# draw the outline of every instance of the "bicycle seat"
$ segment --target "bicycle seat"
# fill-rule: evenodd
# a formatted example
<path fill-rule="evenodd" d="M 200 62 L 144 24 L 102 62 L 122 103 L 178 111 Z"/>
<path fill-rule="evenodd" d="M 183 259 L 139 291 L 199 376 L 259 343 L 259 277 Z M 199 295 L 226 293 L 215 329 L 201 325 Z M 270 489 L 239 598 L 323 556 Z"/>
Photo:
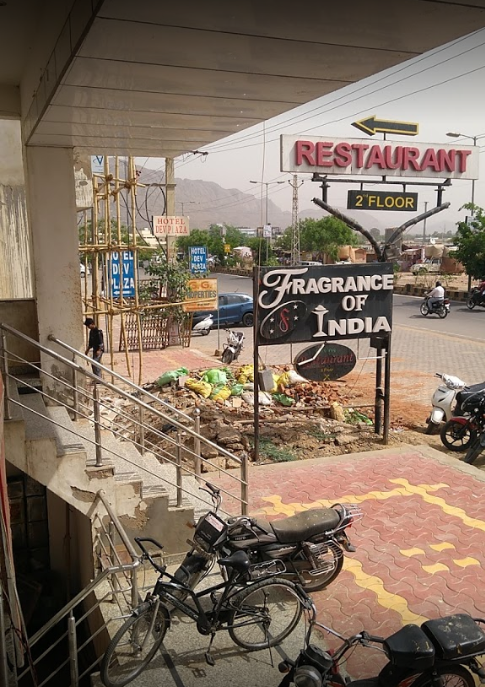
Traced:
<path fill-rule="evenodd" d="M 250 566 L 250 562 L 247 554 L 243 551 L 237 551 L 228 557 L 219 559 L 218 561 L 219 565 L 224 566 L 227 568 L 232 568 L 241 573 L 248 571 Z"/>
<path fill-rule="evenodd" d="M 281 543 L 291 543 L 305 540 L 335 528 L 340 523 L 340 517 L 337 511 L 331 508 L 322 508 L 318 509 L 311 509 L 287 518 L 270 523 L 277 539 Z"/>

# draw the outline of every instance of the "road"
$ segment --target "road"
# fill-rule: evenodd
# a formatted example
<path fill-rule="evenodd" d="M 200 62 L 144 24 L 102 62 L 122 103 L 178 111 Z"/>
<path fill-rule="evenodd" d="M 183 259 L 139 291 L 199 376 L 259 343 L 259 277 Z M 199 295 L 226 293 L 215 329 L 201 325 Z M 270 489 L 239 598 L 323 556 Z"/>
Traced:
<path fill-rule="evenodd" d="M 418 310 L 422 300 L 420 297 L 394 295 L 393 324 L 416 328 L 427 332 L 431 331 L 452 336 L 463 337 L 469 340 L 478 341 L 485 341 L 485 308 L 480 308 L 470 311 L 463 302 L 452 302 L 450 315 L 442 321 L 436 316 L 423 317 Z M 230 292 L 240 292 L 252 295 L 253 282 L 251 278 L 224 274 L 217 274 L 218 279 L 219 293 Z"/>
<path fill-rule="evenodd" d="M 394 295 L 391 362 L 393 398 L 399 398 L 414 405 L 419 404 L 428 406 L 430 398 L 437 385 L 436 372 L 445 372 L 459 376 L 470 384 L 485 381 L 485 311 L 481 309 L 469 311 L 463 303 L 453 302 L 450 315 L 444 321 L 434 316 L 422 317 L 419 312 L 421 297 Z M 372 387 L 375 371 L 375 350 L 369 347 L 369 338 L 344 342 L 356 353 L 358 361 L 353 374 L 362 382 L 366 377 Z M 310 343 L 292 345 L 275 345 L 260 347 L 260 356 L 266 365 L 284 365 L 292 362 L 296 354 Z M 215 329 L 206 337 L 193 336 L 192 346 L 212 356 L 216 350 L 221 350 L 226 337 L 224 330 Z M 246 277 L 218 274 L 219 292 L 238 292 L 252 294 L 252 280 Z M 246 334 L 243 352 L 239 360 L 242 364 L 252 362 L 252 328 L 236 327 Z"/>

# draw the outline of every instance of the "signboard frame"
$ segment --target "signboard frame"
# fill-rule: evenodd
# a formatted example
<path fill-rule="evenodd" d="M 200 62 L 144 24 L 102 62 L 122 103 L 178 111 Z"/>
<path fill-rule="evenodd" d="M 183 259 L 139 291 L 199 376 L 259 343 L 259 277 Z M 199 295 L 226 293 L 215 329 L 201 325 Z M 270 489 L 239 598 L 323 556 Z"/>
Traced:
<path fill-rule="evenodd" d="M 114 299 L 122 298 L 135 298 L 135 286 L 134 251 L 123 250 L 121 251 L 113 251 L 108 258 L 108 281 L 110 293 Z M 121 288 L 121 278 L 123 281 L 123 288 Z"/>
<path fill-rule="evenodd" d="M 195 274 L 199 273 L 203 273 L 207 272 L 207 248 L 204 246 L 189 246 L 189 263 L 190 271 Z"/>
<path fill-rule="evenodd" d="M 362 210 L 413 212 L 418 210 L 418 193 L 377 191 L 353 190 L 348 190 L 347 201 L 347 208 Z M 388 199 L 392 200 L 389 203 Z"/>
<path fill-rule="evenodd" d="M 188 236 L 190 233 L 189 222 L 189 218 L 184 216 L 166 216 L 152 216 L 152 228 L 154 236 L 171 237 Z"/>
<path fill-rule="evenodd" d="M 185 301 L 182 305 L 183 311 L 189 313 L 200 311 L 218 310 L 218 282 L 217 278 L 195 278 L 188 281 L 188 292 Z"/>

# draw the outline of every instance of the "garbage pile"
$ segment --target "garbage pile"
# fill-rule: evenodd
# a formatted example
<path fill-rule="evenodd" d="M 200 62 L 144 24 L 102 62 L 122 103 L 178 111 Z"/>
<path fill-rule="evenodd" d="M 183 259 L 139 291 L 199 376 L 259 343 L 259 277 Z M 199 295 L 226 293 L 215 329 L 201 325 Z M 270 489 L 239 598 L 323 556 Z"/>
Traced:
<path fill-rule="evenodd" d="M 158 389 L 160 393 L 175 395 L 173 402 L 178 408 L 187 406 L 183 401 L 189 396 L 196 405 L 209 407 L 213 405 L 228 408 L 242 408 L 251 409 L 255 404 L 254 373 L 253 365 L 247 364 L 234 370 L 228 367 L 220 367 L 191 373 L 183 367 L 163 373 L 154 383 L 145 387 L 151 390 Z M 309 381 L 287 366 L 259 371 L 259 405 L 266 409 L 291 408 L 300 409 L 317 408 L 328 411 L 327 415 L 331 416 L 333 407 L 346 401 L 341 387 L 333 383 Z"/>

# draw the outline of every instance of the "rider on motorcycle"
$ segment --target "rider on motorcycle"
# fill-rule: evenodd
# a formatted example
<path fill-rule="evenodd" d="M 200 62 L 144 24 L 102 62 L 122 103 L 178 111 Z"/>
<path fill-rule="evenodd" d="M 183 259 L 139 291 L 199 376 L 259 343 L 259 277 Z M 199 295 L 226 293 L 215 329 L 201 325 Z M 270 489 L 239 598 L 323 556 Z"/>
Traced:
<path fill-rule="evenodd" d="M 428 304 L 430 309 L 433 310 L 438 307 L 439 303 L 444 300 L 445 295 L 445 291 L 442 286 L 440 281 L 437 281 L 434 288 L 426 294 L 429 299 Z"/>

